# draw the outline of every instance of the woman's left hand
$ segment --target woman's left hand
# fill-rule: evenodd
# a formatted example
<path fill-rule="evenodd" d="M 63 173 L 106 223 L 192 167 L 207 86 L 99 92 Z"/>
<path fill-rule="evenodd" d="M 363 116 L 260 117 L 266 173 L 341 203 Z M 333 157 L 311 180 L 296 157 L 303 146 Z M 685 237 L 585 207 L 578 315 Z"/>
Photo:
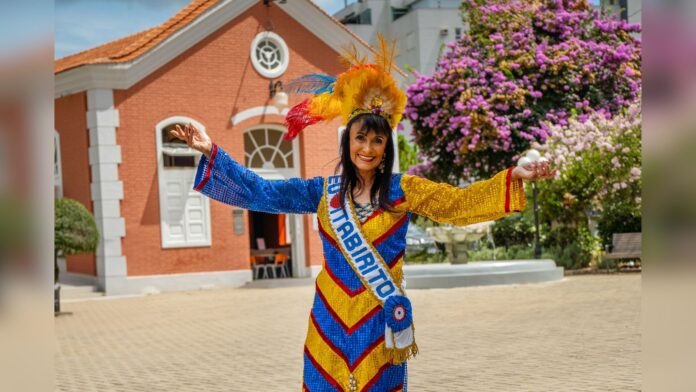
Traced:
<path fill-rule="evenodd" d="M 514 180 L 518 179 L 531 180 L 537 180 L 551 178 L 555 177 L 557 170 L 551 170 L 548 161 L 543 161 L 541 162 L 534 162 L 530 164 L 523 167 L 519 166 L 514 167 L 511 174 L 511 178 Z"/>

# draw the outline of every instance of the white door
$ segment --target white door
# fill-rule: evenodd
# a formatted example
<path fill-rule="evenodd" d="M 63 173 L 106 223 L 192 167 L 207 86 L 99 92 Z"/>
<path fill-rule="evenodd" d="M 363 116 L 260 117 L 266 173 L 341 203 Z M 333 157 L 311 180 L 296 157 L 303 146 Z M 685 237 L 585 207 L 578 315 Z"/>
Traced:
<path fill-rule="evenodd" d="M 164 221 L 163 230 L 164 237 L 168 246 L 189 246 L 197 244 L 202 245 L 207 243 L 206 223 L 204 218 L 207 214 L 206 207 L 202 194 L 192 189 L 195 170 L 179 168 L 165 168 L 162 173 L 164 185 L 166 212 L 162 220 Z"/>

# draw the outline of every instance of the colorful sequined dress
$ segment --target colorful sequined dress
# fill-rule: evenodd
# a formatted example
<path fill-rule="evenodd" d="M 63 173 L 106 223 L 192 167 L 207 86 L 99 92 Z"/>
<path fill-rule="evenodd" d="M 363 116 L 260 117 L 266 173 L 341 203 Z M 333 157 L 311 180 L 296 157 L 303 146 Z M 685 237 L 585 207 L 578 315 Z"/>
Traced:
<path fill-rule="evenodd" d="M 323 201 L 325 179 L 320 177 L 282 181 L 267 181 L 233 160 L 219 146 L 214 146 L 210 159 L 201 158 L 193 187 L 212 199 L 251 210 L 272 213 L 317 213 L 324 254 L 323 268 L 316 279 L 316 291 L 309 319 L 308 331 L 304 347 L 303 391 L 406 391 L 406 362 L 396 365 L 385 348 L 385 324 L 382 304 L 367 290 L 337 246 L 335 233 L 331 229 L 326 205 Z M 388 265 L 397 283 L 401 285 L 406 232 L 411 213 L 419 214 L 440 222 L 462 225 L 497 219 L 524 209 L 525 199 L 521 180 L 510 180 L 511 169 L 506 169 L 488 180 L 477 182 L 465 188 L 459 188 L 404 174 L 393 174 L 390 192 L 390 200 L 395 211 L 388 212 L 378 209 L 360 221 L 364 233 Z"/>

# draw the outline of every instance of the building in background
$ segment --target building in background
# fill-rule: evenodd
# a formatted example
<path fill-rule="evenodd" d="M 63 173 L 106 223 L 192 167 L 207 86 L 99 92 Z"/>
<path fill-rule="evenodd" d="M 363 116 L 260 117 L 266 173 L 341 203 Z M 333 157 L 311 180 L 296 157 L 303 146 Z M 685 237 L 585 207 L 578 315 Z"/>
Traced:
<path fill-rule="evenodd" d="M 371 45 L 377 45 L 377 33 L 380 32 L 388 38 L 396 40 L 398 53 L 396 61 L 399 66 L 408 69 L 409 67 L 423 74 L 432 74 L 447 43 L 456 40 L 468 27 L 462 20 L 460 10 L 461 0 L 345 0 L 343 9 L 335 13 L 334 17 Z M 641 0 L 591 0 L 592 4 L 632 23 L 640 23 L 641 11 Z M 413 75 L 409 80 L 413 81 Z"/>
<path fill-rule="evenodd" d="M 267 248 L 290 248 L 292 275 L 309 277 L 323 262 L 315 218 L 302 215 L 278 216 L 247 211 L 207 199 L 191 188 L 200 154 L 167 134 L 177 124 L 193 123 L 204 130 L 235 159 L 268 180 L 332 175 L 338 151 L 339 120 L 311 127 L 292 142 L 282 140 L 284 115 L 274 99 L 282 84 L 307 73 L 335 75 L 344 70 L 337 59 L 341 48 L 352 41 L 363 54 L 373 50 L 361 39 L 309 0 L 274 2 L 259 0 L 196 0 L 161 25 L 55 61 L 55 82 L 56 194 L 79 200 L 95 215 L 102 240 L 95 255 L 68 256 L 61 278 L 92 282 L 108 294 L 121 294 L 239 286 L 253 279 L 250 260 L 262 241 Z M 291 97 L 290 106 L 304 97 Z"/>
<path fill-rule="evenodd" d="M 462 20 L 459 9 L 462 0 L 364 0 L 355 2 L 344 2 L 347 6 L 333 15 L 369 44 L 374 46 L 377 42 L 377 33 L 380 32 L 390 39 L 395 39 L 398 53 L 396 60 L 397 65 L 406 69 L 410 68 L 424 74 L 432 74 L 437 62 L 447 43 L 456 40 L 466 28 Z"/>
<path fill-rule="evenodd" d="M 641 23 L 642 0 L 599 0 L 598 7 L 607 11 L 611 14 L 615 15 L 621 19 L 633 23 Z"/>

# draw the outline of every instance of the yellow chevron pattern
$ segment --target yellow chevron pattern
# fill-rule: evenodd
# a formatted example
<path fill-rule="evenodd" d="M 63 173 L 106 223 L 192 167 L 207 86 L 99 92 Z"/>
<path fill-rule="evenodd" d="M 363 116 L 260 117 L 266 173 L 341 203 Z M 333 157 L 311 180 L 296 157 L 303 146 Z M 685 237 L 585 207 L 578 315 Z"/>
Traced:
<path fill-rule="evenodd" d="M 350 369 L 343 358 L 338 354 L 334 350 L 321 336 L 311 319 L 309 321 L 307 338 L 305 344 L 309 351 L 320 366 L 347 390 L 349 383 Z M 369 352 L 352 373 L 356 380 L 359 386 L 365 386 L 379 371 L 383 365 L 390 362 L 391 358 L 387 357 L 383 341 Z"/>

